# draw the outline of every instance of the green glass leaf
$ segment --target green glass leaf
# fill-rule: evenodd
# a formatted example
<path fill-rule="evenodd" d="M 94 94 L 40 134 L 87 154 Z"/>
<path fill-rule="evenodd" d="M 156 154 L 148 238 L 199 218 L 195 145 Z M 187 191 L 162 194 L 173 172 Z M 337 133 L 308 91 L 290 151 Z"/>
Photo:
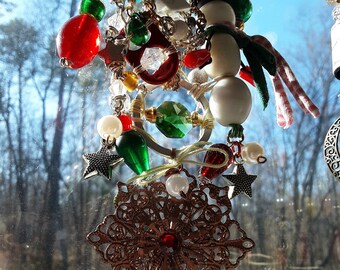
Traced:
<path fill-rule="evenodd" d="M 156 127 L 168 138 L 182 138 L 189 132 L 192 127 L 190 113 L 182 104 L 176 102 L 170 101 L 166 101 L 160 105 L 157 109 Z"/>
<path fill-rule="evenodd" d="M 89 14 L 95 17 L 98 22 L 101 21 L 105 14 L 105 6 L 101 0 L 82 0 L 81 4 L 80 5 L 80 13 L 83 14 Z"/>
<path fill-rule="evenodd" d="M 252 3 L 248 0 L 227 0 L 227 1 L 233 8 L 237 19 L 242 21 L 245 22 L 251 17 L 252 13 Z"/>
<path fill-rule="evenodd" d="M 144 138 L 141 134 L 134 130 L 131 130 L 124 133 L 119 137 L 117 138 L 116 143 L 116 150 L 119 155 L 124 158 L 124 162 L 138 175 L 150 169 L 149 161 L 148 148 Z"/>

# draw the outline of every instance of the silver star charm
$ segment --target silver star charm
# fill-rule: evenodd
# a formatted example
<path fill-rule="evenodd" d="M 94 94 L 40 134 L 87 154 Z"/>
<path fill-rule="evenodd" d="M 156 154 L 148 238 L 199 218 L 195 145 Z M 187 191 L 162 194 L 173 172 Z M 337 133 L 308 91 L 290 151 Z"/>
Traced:
<path fill-rule="evenodd" d="M 251 198 L 252 196 L 252 192 L 251 185 L 257 177 L 256 175 L 248 175 L 245 170 L 242 164 L 237 164 L 236 171 L 236 173 L 234 174 L 227 175 L 223 175 L 234 188 L 231 199 L 232 198 L 233 198 L 241 193 L 245 194 L 246 195 Z"/>
<path fill-rule="evenodd" d="M 100 150 L 94 153 L 86 154 L 82 155 L 84 159 L 88 164 L 83 175 L 85 179 L 89 178 L 96 175 L 100 175 L 104 176 L 107 180 L 111 180 L 111 172 L 114 166 L 118 165 L 118 164 L 124 159 L 119 156 L 114 154 L 110 154 L 107 146 L 103 145 Z"/>

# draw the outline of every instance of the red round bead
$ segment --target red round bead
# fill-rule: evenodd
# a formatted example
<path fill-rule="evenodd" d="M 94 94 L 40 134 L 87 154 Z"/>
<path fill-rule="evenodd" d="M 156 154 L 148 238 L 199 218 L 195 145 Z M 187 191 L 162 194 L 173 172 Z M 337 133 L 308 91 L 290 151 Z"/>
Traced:
<path fill-rule="evenodd" d="M 130 116 L 125 114 L 122 114 L 119 116 L 118 117 L 121 122 L 123 127 L 123 131 L 127 131 L 132 129 L 132 127 L 133 123 L 131 118 Z"/>
<path fill-rule="evenodd" d="M 193 51 L 190 52 L 184 57 L 183 62 L 186 67 L 191 68 L 196 68 L 201 67 L 208 63 L 210 60 L 211 59 L 210 52 L 208 49 L 201 49 Z"/>
<path fill-rule="evenodd" d="M 165 233 L 165 234 L 161 236 L 160 241 L 161 246 L 162 246 L 166 248 L 171 248 L 174 252 L 178 247 L 178 241 L 177 237 L 173 234 L 169 233 Z"/>
<path fill-rule="evenodd" d="M 59 33 L 56 40 L 57 46 L 57 51 L 60 58 L 65 59 L 67 66 L 74 69 L 83 67 L 92 61 L 97 54 L 99 50 L 100 46 L 100 31 L 98 23 L 96 19 L 92 16 L 88 14 L 82 14 L 72 18 L 65 23 Z"/>

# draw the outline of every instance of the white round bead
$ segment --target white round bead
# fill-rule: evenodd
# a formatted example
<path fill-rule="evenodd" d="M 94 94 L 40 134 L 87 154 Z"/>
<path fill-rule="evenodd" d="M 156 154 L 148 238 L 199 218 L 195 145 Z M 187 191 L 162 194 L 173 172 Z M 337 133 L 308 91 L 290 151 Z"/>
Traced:
<path fill-rule="evenodd" d="M 224 1 L 211 1 L 206 4 L 199 9 L 203 12 L 203 13 L 207 22 L 207 26 L 214 24 L 222 24 L 226 22 L 232 23 L 234 26 L 236 21 L 236 17 L 233 9 L 229 4 Z"/>
<path fill-rule="evenodd" d="M 244 161 L 250 164 L 255 164 L 259 163 L 257 158 L 264 157 L 264 151 L 263 147 L 259 144 L 255 142 L 250 142 L 252 143 L 245 144 L 242 149 L 241 154 L 242 157 Z"/>
<path fill-rule="evenodd" d="M 174 21 L 175 25 L 175 29 L 172 37 L 176 40 L 181 40 L 186 38 L 188 33 L 188 26 L 185 21 L 181 20 L 176 20 Z"/>
<path fill-rule="evenodd" d="M 189 72 L 188 76 L 187 76 L 190 83 L 196 83 L 200 84 L 204 83 L 208 81 L 208 76 L 204 69 L 195 68 Z"/>
<path fill-rule="evenodd" d="M 211 45 L 210 52 L 212 60 L 212 63 L 204 67 L 204 69 L 211 78 L 214 78 L 221 75 L 234 76 L 238 73 L 240 67 L 241 61 L 240 50 L 235 40 L 231 35 L 227 34 L 223 34 L 217 33 L 212 36 L 211 41 Z"/>
<path fill-rule="evenodd" d="M 189 183 L 187 178 L 182 176 L 179 174 L 174 174 L 167 178 L 166 183 L 165 182 L 167 192 L 172 196 L 176 197 L 180 197 L 180 192 L 182 192 L 187 193 L 189 188 Z"/>
<path fill-rule="evenodd" d="M 213 87 L 209 101 L 209 104 L 211 112 L 216 121 L 223 126 L 228 126 L 231 124 L 242 124 L 247 118 L 250 112 L 252 103 L 252 99 L 251 94 L 247 86 L 241 79 L 234 77 L 229 77 L 221 80 Z"/>
<path fill-rule="evenodd" d="M 97 126 L 97 130 L 99 134 L 103 139 L 107 140 L 107 139 L 111 140 L 120 136 L 123 130 L 121 121 L 115 116 L 113 115 L 108 115 L 103 117 L 98 121 Z"/>

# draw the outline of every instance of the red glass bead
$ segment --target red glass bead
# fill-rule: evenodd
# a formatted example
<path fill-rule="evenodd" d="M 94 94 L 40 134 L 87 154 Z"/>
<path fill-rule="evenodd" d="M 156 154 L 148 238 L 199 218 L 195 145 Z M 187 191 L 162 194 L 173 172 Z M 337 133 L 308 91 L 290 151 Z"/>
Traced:
<path fill-rule="evenodd" d="M 165 234 L 161 236 L 160 241 L 160 245 L 163 247 L 168 248 L 173 250 L 171 251 L 175 251 L 178 247 L 179 242 L 177 238 L 174 234 L 169 233 L 165 233 Z"/>
<path fill-rule="evenodd" d="M 59 56 L 67 66 L 74 69 L 83 67 L 92 61 L 97 54 L 99 50 L 100 44 L 100 31 L 97 20 L 92 16 L 88 14 L 82 14 L 72 18 L 65 23 L 59 33 L 56 40 L 57 46 L 57 51 Z"/>
<path fill-rule="evenodd" d="M 201 167 L 200 172 L 201 176 L 205 177 L 210 180 L 211 180 L 215 178 L 224 172 L 233 162 L 233 154 L 230 148 L 225 144 L 214 144 L 209 147 L 214 148 L 218 148 L 223 150 L 227 153 L 229 157 L 228 161 L 226 165 L 222 167 L 217 169 L 206 166 Z M 216 165 L 221 164 L 225 161 L 225 156 L 221 153 L 217 151 L 207 151 L 203 162 Z"/>
<path fill-rule="evenodd" d="M 183 62 L 186 67 L 194 69 L 192 68 L 195 68 L 202 67 L 207 64 L 211 60 L 210 51 L 207 49 L 201 49 L 193 51 L 190 52 L 184 57 Z"/>
<path fill-rule="evenodd" d="M 245 66 L 240 69 L 239 74 L 240 78 L 241 78 L 249 83 L 255 87 L 254 78 L 253 80 L 252 72 L 249 66 Z"/>
<path fill-rule="evenodd" d="M 125 114 L 122 114 L 119 116 L 118 117 L 121 122 L 123 127 L 123 131 L 127 131 L 132 129 L 132 127 L 133 123 L 131 118 L 130 116 Z"/>

